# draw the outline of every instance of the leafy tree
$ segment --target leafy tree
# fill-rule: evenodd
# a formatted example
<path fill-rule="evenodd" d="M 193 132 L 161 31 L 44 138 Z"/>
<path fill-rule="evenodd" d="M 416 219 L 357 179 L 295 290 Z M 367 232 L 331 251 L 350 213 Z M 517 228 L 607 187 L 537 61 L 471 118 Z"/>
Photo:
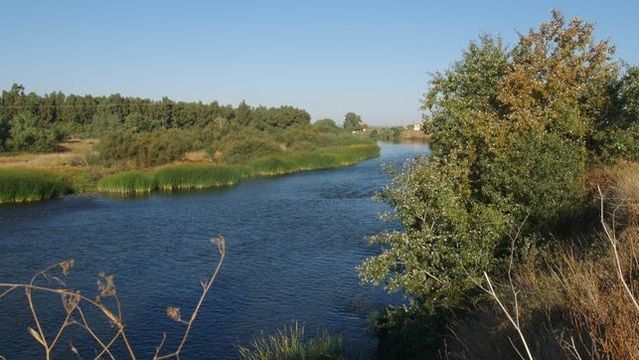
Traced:
<path fill-rule="evenodd" d="M 383 253 L 364 262 L 360 268 L 363 279 L 386 285 L 389 290 L 402 290 L 420 303 L 431 307 L 456 305 L 476 287 L 469 277 L 479 277 L 483 271 L 495 274 L 501 269 L 510 241 L 508 236 L 526 219 L 522 236 L 528 241 L 543 237 L 553 226 L 584 203 L 584 177 L 589 151 L 589 137 L 610 101 L 609 88 L 616 77 L 618 66 L 611 60 L 612 48 L 605 42 L 595 42 L 592 36 L 593 26 L 578 19 L 567 22 L 561 14 L 553 12 L 552 20 L 522 36 L 513 50 L 507 51 L 499 39 L 484 35 L 464 52 L 462 59 L 445 72 L 435 74 L 425 95 L 426 131 L 432 135 L 432 158 L 415 160 L 395 176 L 392 185 L 384 190 L 382 197 L 395 208 L 397 216 L 405 230 L 379 234 L 371 240 L 384 245 Z"/>
<path fill-rule="evenodd" d="M 346 130 L 351 131 L 358 131 L 364 128 L 364 124 L 360 116 L 352 112 L 350 112 L 345 115 L 345 119 L 343 124 L 343 128 Z"/>
<path fill-rule="evenodd" d="M 245 101 L 242 101 L 238 106 L 237 110 L 235 112 L 235 121 L 237 125 L 242 126 L 248 126 L 250 122 L 251 110 L 250 106 L 247 105 Z"/>
<path fill-rule="evenodd" d="M 10 137 L 6 143 L 12 150 L 17 151 L 47 152 L 56 150 L 57 146 L 57 136 L 54 128 L 50 125 L 46 124 L 36 116 L 29 112 L 22 112 L 15 116 L 11 122 L 9 133 Z"/>

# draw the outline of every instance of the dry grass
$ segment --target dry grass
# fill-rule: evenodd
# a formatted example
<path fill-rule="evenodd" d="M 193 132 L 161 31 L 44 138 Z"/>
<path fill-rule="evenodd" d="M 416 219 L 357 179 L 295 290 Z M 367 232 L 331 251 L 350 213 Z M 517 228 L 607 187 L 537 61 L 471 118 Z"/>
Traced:
<path fill-rule="evenodd" d="M 41 153 L 35 154 L 27 153 L 4 155 L 0 155 L 0 168 L 14 168 L 18 167 L 25 168 L 42 168 L 46 169 L 50 168 L 71 167 L 87 166 L 86 161 L 87 156 L 96 154 L 95 149 L 98 140 L 92 139 L 72 139 L 59 144 L 61 151 L 53 153 Z"/>
<path fill-rule="evenodd" d="M 492 303 L 481 305 L 471 317 L 457 320 L 450 328 L 451 340 L 446 351 L 447 358 L 500 359 L 516 358 L 553 359 L 639 359 L 639 220 L 639 165 L 631 163 L 621 163 L 592 172 L 589 186 L 602 189 L 593 193 L 593 200 L 600 203 L 600 217 L 598 225 L 593 231 L 599 239 L 593 246 L 586 248 L 578 244 L 560 246 L 551 251 L 547 250 L 532 253 L 500 285 L 485 278 L 481 284 L 492 299 Z M 530 346 L 530 353 L 518 350 L 525 347 Z"/>
<path fill-rule="evenodd" d="M 113 351 L 115 345 L 121 342 L 129 359 L 137 359 L 136 354 L 128 339 L 122 307 L 116 289 L 113 275 L 100 274 L 100 278 L 97 282 L 99 293 L 95 298 L 86 297 L 78 290 L 70 289 L 63 280 L 74 265 L 74 260 L 67 260 L 51 266 L 34 275 L 29 283 L 0 283 L 0 299 L 18 290 L 23 290 L 34 325 L 24 330 L 29 332 L 36 344 L 42 348 L 45 359 L 49 360 L 54 349 L 59 346 L 66 330 L 73 327 L 83 330 L 87 338 L 95 344 L 95 359 L 108 358 L 114 360 L 116 356 Z M 176 348 L 171 351 L 165 351 L 164 346 L 167 337 L 165 332 L 152 359 L 180 359 L 180 354 L 186 343 L 193 324 L 197 318 L 201 307 L 215 280 L 218 276 L 226 254 L 225 239 L 219 236 L 210 240 L 218 250 L 220 257 L 210 278 L 202 282 L 202 293 L 192 313 L 186 320 L 182 319 L 180 309 L 176 307 L 167 307 L 167 316 L 173 320 L 184 325 L 184 331 Z M 60 297 L 64 315 L 54 332 L 47 332 L 46 329 L 52 329 L 51 324 L 44 324 L 39 316 L 41 309 L 37 308 L 33 299 L 36 296 L 55 295 Z M 97 334 L 95 319 L 89 319 L 90 314 L 100 314 L 102 322 L 110 325 L 112 331 L 108 338 Z M 69 358 L 72 354 L 82 359 L 87 358 L 88 354 L 81 354 L 73 344 L 69 342 Z M 44 309 L 44 311 L 53 311 L 53 309 Z M 5 358 L 0 354 L 0 360 Z"/>

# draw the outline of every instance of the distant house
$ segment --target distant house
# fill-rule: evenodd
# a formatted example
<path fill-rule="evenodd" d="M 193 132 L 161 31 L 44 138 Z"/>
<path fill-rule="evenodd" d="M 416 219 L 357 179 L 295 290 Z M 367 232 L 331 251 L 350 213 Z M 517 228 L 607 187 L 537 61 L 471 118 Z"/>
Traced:
<path fill-rule="evenodd" d="M 410 130 L 419 131 L 421 131 L 422 127 L 422 124 L 420 123 L 415 123 L 408 126 L 409 131 Z"/>

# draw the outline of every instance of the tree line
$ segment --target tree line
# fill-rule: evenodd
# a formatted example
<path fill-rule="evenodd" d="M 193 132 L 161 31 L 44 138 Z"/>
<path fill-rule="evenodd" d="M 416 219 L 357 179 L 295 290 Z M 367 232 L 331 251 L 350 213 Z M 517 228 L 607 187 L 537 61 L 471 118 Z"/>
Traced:
<path fill-rule="evenodd" d="M 149 132 L 157 130 L 199 128 L 233 129 L 246 128 L 265 130 L 310 124 L 311 117 L 307 111 L 290 106 L 272 107 L 251 107 L 243 101 L 236 107 L 228 105 L 224 106 L 215 101 L 210 103 L 173 101 L 165 97 L 158 101 L 134 97 L 125 97 L 118 94 L 107 96 L 90 96 L 66 95 L 61 92 L 55 92 L 41 96 L 34 93 L 25 93 L 25 89 L 22 85 L 14 84 L 10 90 L 3 91 L 0 100 L 0 150 L 9 151 L 45 151 L 54 150 L 57 141 L 65 137 L 78 134 L 92 136 L 107 130 L 123 128 L 137 132 Z"/>

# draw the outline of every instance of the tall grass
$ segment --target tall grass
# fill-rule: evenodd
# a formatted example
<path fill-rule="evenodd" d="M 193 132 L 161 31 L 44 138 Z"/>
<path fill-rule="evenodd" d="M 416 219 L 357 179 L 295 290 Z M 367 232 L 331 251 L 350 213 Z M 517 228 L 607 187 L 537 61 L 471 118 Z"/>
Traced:
<path fill-rule="evenodd" d="M 240 359 L 245 360 L 316 360 L 345 359 L 343 345 L 343 341 L 341 337 L 332 336 L 324 332 L 320 332 L 317 337 L 309 340 L 305 340 L 304 326 L 294 322 L 290 326 L 278 330 L 275 335 L 263 336 L 254 340 L 249 347 L 238 347 Z"/>
<path fill-rule="evenodd" d="M 504 280 L 492 295 L 499 297 L 516 321 L 504 322 L 503 308 L 489 304 L 480 305 L 473 316 L 459 319 L 450 328 L 453 341 L 447 345 L 447 358 L 469 358 L 486 359 L 519 357 L 513 343 L 523 352 L 515 330 L 520 327 L 523 335 L 531 346 L 532 357 L 536 359 L 558 358 L 571 359 L 639 359 L 639 238 L 639 164 L 622 162 L 611 166 L 606 166 L 592 171 L 587 178 L 589 187 L 599 187 L 592 198 L 599 203 L 598 221 L 594 222 L 590 240 L 581 233 L 576 241 L 562 243 L 550 249 L 542 248 L 532 250 L 514 270 L 511 278 Z"/>
<path fill-rule="evenodd" d="M 125 171 L 127 172 L 118 173 L 104 178 L 99 181 L 97 187 L 100 192 L 112 194 L 132 195 L 148 193 L 156 189 L 156 183 L 152 177 L 142 172 L 136 171 Z"/>
<path fill-rule="evenodd" d="M 159 190 L 197 189 L 233 185 L 239 182 L 242 178 L 242 172 L 240 168 L 236 166 L 200 164 L 180 164 L 166 166 L 159 169 L 155 172 L 153 177 Z"/>
<path fill-rule="evenodd" d="M 70 188 L 60 175 L 48 171 L 32 169 L 0 169 L 0 203 L 11 203 L 39 201 L 58 197 L 70 192 Z"/>
<path fill-rule="evenodd" d="M 339 167 L 351 165 L 363 160 L 375 157 L 379 155 L 379 147 L 373 143 L 364 143 L 345 146 L 333 147 L 305 153 L 294 153 L 263 157 L 249 162 L 247 166 L 250 176 L 263 176 L 278 175 L 301 171 L 323 169 Z"/>

